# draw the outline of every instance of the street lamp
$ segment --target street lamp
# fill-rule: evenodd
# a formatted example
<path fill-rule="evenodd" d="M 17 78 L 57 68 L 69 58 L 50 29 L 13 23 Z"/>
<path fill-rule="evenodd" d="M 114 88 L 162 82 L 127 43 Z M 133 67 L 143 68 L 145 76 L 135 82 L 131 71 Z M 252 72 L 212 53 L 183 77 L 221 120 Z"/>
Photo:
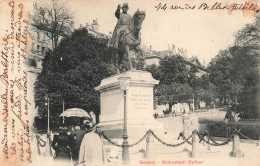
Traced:
<path fill-rule="evenodd" d="M 122 152 L 122 156 L 123 164 L 128 164 L 130 163 L 129 156 L 129 146 L 127 138 L 128 138 L 127 131 L 127 109 L 126 104 L 127 90 L 129 85 L 130 79 L 130 77 L 121 77 L 118 79 L 120 84 L 120 88 L 124 91 L 124 126 L 123 135 L 122 139 L 123 137 Z"/>
<path fill-rule="evenodd" d="M 48 102 L 44 104 L 47 105 L 48 117 L 48 122 L 47 133 L 46 137 L 47 135 L 47 145 L 50 145 L 48 146 L 50 147 L 46 146 L 47 150 L 46 150 L 50 155 L 51 157 L 52 155 L 52 151 L 50 141 L 51 143 L 50 134 L 50 117 L 49 102 L 49 98 L 47 94 L 45 97 L 45 101 L 46 101 Z"/>
<path fill-rule="evenodd" d="M 50 130 L 50 122 L 49 118 L 50 120 L 49 113 L 49 97 L 47 96 L 45 96 L 45 101 L 46 101 L 48 102 L 44 104 L 47 105 L 48 119 L 48 125 L 47 130 L 47 134 L 49 134 Z"/>

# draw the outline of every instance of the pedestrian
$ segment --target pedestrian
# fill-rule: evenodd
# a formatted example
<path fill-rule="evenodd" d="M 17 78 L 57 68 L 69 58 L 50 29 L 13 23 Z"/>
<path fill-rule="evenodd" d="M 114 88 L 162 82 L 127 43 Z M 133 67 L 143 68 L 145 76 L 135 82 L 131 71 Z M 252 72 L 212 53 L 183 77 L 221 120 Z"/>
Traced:
<path fill-rule="evenodd" d="M 225 115 L 224 121 L 225 120 L 227 119 L 228 121 L 232 121 L 234 118 L 232 114 L 232 110 L 231 106 L 228 106 L 228 109 Z"/>
<path fill-rule="evenodd" d="M 79 154 L 79 158 L 78 163 L 80 166 L 84 166 L 89 165 L 99 166 L 104 164 L 104 160 L 103 145 L 102 140 L 98 133 L 98 131 L 96 127 L 93 122 L 90 122 L 89 125 L 88 133 L 85 134 L 81 143 Z"/>
<path fill-rule="evenodd" d="M 52 147 L 55 151 L 54 159 L 57 160 L 59 160 L 70 161 L 72 156 L 72 152 L 71 150 L 74 143 L 74 142 L 71 138 L 67 133 L 67 127 L 59 127 L 59 133 L 58 135 L 54 135 L 54 137 L 51 146 L 52 144 Z"/>
<path fill-rule="evenodd" d="M 71 132 L 71 137 L 74 139 L 75 143 L 72 149 L 72 157 L 75 162 L 78 161 L 79 153 L 80 146 L 85 133 L 83 129 L 79 126 L 74 126 L 74 128 Z"/>

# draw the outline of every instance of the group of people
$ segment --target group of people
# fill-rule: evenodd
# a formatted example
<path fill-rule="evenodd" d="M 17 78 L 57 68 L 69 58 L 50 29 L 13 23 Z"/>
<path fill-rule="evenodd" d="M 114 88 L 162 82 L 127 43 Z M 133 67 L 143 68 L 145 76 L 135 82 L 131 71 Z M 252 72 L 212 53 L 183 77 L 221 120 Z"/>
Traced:
<path fill-rule="evenodd" d="M 102 164 L 104 160 L 103 156 L 103 147 L 102 141 L 97 128 L 93 122 L 90 122 L 86 123 L 80 127 L 75 125 L 69 133 L 67 127 L 60 127 L 59 130 L 59 134 L 54 135 L 52 143 L 52 148 L 53 148 L 55 152 L 54 159 L 58 161 L 65 161 L 72 162 L 75 164 L 85 166 L 83 165 L 91 164 L 95 163 L 94 164 L 100 165 Z"/>

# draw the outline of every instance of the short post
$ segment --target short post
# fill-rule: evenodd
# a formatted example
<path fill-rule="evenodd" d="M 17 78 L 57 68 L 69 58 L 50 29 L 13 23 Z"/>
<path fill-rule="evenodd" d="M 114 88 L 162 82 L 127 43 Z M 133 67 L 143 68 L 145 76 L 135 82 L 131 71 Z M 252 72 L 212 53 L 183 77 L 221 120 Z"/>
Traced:
<path fill-rule="evenodd" d="M 186 114 L 185 113 L 182 117 L 182 123 L 183 131 L 183 135 L 186 139 L 189 135 L 189 124 L 190 124 L 189 120 L 189 116 Z M 187 151 L 188 151 L 188 148 L 186 147 L 182 150 Z"/>
<path fill-rule="evenodd" d="M 233 145 L 232 150 L 229 154 L 230 157 L 236 157 L 240 158 L 244 157 L 244 153 L 242 151 L 241 153 L 240 146 L 240 141 L 239 136 L 238 134 L 234 134 L 233 141 Z"/>
<path fill-rule="evenodd" d="M 189 120 L 189 116 L 186 114 L 185 113 L 182 117 L 183 121 L 183 133 L 186 138 L 189 136 L 189 122 L 190 124 Z"/>
<path fill-rule="evenodd" d="M 195 156 L 196 158 L 197 154 L 199 143 L 199 137 L 196 132 L 197 131 L 193 131 L 192 134 L 192 152 L 190 153 L 190 157 L 194 158 Z"/>
<path fill-rule="evenodd" d="M 206 138 L 208 141 L 209 142 L 210 141 L 209 136 L 208 134 L 206 137 Z M 210 152 L 210 146 L 211 145 L 207 144 L 207 148 Z"/>
<path fill-rule="evenodd" d="M 203 141 L 203 146 L 207 146 L 207 150 L 211 151 L 210 150 L 210 145 L 205 141 Z M 207 135 L 203 138 L 209 142 L 209 136 Z"/>
<path fill-rule="evenodd" d="M 146 146 L 145 159 L 149 159 L 150 157 L 150 143 L 151 141 L 150 132 L 149 132 L 146 139 Z"/>

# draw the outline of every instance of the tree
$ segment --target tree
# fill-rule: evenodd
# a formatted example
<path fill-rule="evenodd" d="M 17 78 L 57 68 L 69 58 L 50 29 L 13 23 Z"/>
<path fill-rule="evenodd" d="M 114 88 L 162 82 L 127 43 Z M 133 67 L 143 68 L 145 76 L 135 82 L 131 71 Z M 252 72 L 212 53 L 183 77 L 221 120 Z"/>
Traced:
<path fill-rule="evenodd" d="M 178 55 L 174 55 L 170 56 L 166 56 L 160 61 L 160 65 L 158 67 L 155 65 L 147 66 L 145 70 L 146 70 L 152 73 L 152 76 L 156 79 L 160 80 L 160 81 L 159 85 L 156 85 L 154 89 L 154 94 L 157 100 L 156 99 L 157 104 L 169 104 L 169 110 L 171 110 L 173 104 L 177 102 L 182 102 L 180 101 L 191 99 L 192 95 L 192 88 L 189 83 L 190 82 L 190 71 L 187 66 L 182 57 Z"/>
<path fill-rule="evenodd" d="M 244 118 L 259 118 L 260 114 L 259 113 L 259 99 L 260 85 L 259 71 L 260 39 L 260 15 L 258 14 L 255 19 L 255 22 L 251 24 L 247 24 L 244 28 L 237 32 L 235 36 L 235 44 L 230 49 L 234 71 L 233 74 L 233 79 L 240 83 L 240 90 L 234 104 L 236 105 L 234 111 L 239 114 L 239 117 Z"/>
<path fill-rule="evenodd" d="M 111 65 L 111 54 L 108 54 L 106 47 L 107 40 L 96 38 L 90 35 L 86 29 L 80 29 L 72 33 L 71 37 L 62 39 L 58 47 L 53 51 L 47 52 L 43 61 L 43 67 L 42 71 L 38 76 L 35 85 L 35 102 L 38 107 L 39 115 L 43 117 L 47 116 L 45 101 L 44 97 L 48 95 L 50 99 L 50 107 L 52 119 L 58 118 L 62 111 L 62 103 L 64 100 L 66 108 L 77 107 L 81 108 L 89 112 L 92 111 L 96 114 L 97 122 L 99 121 L 98 117 L 100 112 L 100 104 L 99 93 L 93 89 L 100 84 L 101 80 L 116 73 L 116 71 L 113 65 Z"/>
<path fill-rule="evenodd" d="M 173 55 L 175 56 L 167 56 L 160 61 L 160 65 L 159 67 L 162 74 L 161 78 L 160 83 L 163 84 L 169 85 L 174 82 L 179 83 L 187 83 L 189 79 L 189 69 L 188 69 L 186 64 L 181 56 L 177 55 Z"/>
<path fill-rule="evenodd" d="M 239 113 L 239 117 L 244 118 L 255 118 L 259 117 L 259 93 L 260 89 L 259 68 L 260 42 L 260 15 L 258 15 L 254 23 L 246 25 L 243 29 L 239 30 L 235 35 L 235 41 L 234 45 L 225 50 L 220 52 L 218 56 L 210 62 L 208 69 L 210 74 L 209 76 L 210 80 L 216 87 L 219 97 L 229 97 L 230 104 L 232 101 L 232 108 L 235 113 Z"/>
<path fill-rule="evenodd" d="M 153 64 L 151 65 L 146 66 L 144 70 L 145 70 L 151 73 L 154 79 L 159 80 L 161 79 L 162 74 L 159 67 L 157 65 Z"/>
<path fill-rule="evenodd" d="M 260 15 L 258 14 L 255 19 L 255 22 L 251 24 L 247 24 L 244 28 L 238 31 L 235 35 L 235 41 L 234 45 L 237 46 L 242 46 L 242 47 L 246 46 L 255 47 L 255 51 L 256 49 L 259 53 L 260 50 L 258 49 L 260 45 Z"/>
<path fill-rule="evenodd" d="M 200 101 L 205 101 L 207 105 L 207 109 L 212 103 L 214 104 L 216 97 L 216 86 L 212 83 L 211 83 L 209 79 L 209 75 L 208 74 L 204 74 L 199 78 L 197 78 L 197 90 L 195 94 L 197 100 Z"/>
<path fill-rule="evenodd" d="M 209 73 L 209 79 L 216 87 L 218 94 L 217 92 L 217 96 L 220 100 L 220 104 L 221 104 L 224 98 L 224 102 L 226 102 L 227 98 L 230 102 L 232 87 L 232 82 L 231 78 L 232 72 L 231 58 L 228 50 L 222 50 L 224 51 L 220 51 L 218 55 L 211 61 L 207 69 Z"/>
<path fill-rule="evenodd" d="M 66 37 L 71 33 L 71 29 L 70 29 L 73 25 L 73 20 L 74 18 L 71 11 L 70 11 L 65 2 L 62 2 L 57 0 L 53 0 L 51 1 L 44 1 L 44 4 L 40 4 L 40 2 L 35 2 L 34 7 L 34 14 L 31 16 L 32 20 L 32 25 L 38 29 L 45 31 L 46 31 L 47 36 L 51 39 L 52 45 L 52 49 L 54 50 L 58 45 L 58 43 L 61 38 L 62 37 Z"/>
<path fill-rule="evenodd" d="M 168 85 L 162 84 L 158 85 L 156 88 L 155 95 L 158 99 L 158 104 L 169 104 L 169 110 L 171 110 L 173 104 L 187 100 L 192 98 L 192 88 L 186 83 L 182 84 L 174 82 L 173 83 Z"/>
<path fill-rule="evenodd" d="M 135 56 L 136 57 L 132 58 L 132 64 L 134 68 L 138 70 L 142 70 L 144 66 L 143 52 L 139 51 L 137 51 L 135 52 Z"/>

